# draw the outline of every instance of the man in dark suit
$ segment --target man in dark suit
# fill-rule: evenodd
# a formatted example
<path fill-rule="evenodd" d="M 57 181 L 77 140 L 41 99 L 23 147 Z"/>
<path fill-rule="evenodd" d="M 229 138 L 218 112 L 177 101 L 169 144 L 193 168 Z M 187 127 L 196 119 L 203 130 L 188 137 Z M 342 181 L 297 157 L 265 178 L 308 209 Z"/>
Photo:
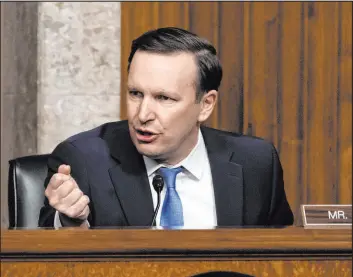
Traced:
<path fill-rule="evenodd" d="M 157 203 L 157 194 L 153 188 L 153 178 L 161 174 L 165 184 L 161 194 L 162 209 L 158 211 L 156 225 L 164 227 L 183 226 L 187 228 L 200 227 L 249 225 L 253 226 L 288 225 L 293 224 L 293 215 L 287 201 L 284 189 L 282 169 L 276 150 L 272 144 L 261 139 L 207 128 L 200 125 L 211 115 L 217 100 L 219 87 L 222 77 L 222 69 L 214 48 L 209 42 L 187 31 L 176 28 L 162 28 L 145 33 L 133 41 L 129 61 L 127 108 L 128 120 L 124 121 L 107 123 L 92 130 L 78 134 L 59 144 L 50 156 L 48 163 L 48 176 L 45 183 L 46 199 L 40 214 L 39 226 L 150 226 Z"/>

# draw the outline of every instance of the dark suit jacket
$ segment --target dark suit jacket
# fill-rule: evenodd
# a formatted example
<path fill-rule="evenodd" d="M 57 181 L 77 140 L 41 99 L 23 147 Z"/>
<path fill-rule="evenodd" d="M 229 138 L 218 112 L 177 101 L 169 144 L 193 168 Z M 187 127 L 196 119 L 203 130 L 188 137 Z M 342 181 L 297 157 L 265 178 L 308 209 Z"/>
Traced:
<path fill-rule="evenodd" d="M 69 164 L 71 168 L 71 174 L 81 189 L 91 199 L 89 221 L 91 226 L 149 226 L 152 220 L 154 211 L 152 197 L 143 158 L 137 151 L 130 138 L 127 121 L 119 121 L 105 124 L 92 130 L 78 134 L 59 144 L 50 156 L 48 163 L 48 175 L 45 183 L 46 187 L 50 178 L 57 170 L 60 164 Z M 264 225 L 293 225 L 293 215 L 287 201 L 284 189 L 282 170 L 276 150 L 272 144 L 260 139 L 217 130 L 205 127 L 201 127 L 209 158 L 214 186 L 216 210 L 218 226 Z M 44 205 L 41 210 L 39 222 L 39 226 L 53 226 L 55 210 L 49 206 L 46 199 Z"/>

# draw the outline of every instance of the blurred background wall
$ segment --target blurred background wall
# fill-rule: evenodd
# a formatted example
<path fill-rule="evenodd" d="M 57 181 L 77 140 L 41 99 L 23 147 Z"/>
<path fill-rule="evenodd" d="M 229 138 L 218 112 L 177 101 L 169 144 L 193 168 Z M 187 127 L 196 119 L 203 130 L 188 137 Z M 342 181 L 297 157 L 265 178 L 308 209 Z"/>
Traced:
<path fill-rule="evenodd" d="M 78 132 L 92 128 L 107 121 L 119 120 L 120 96 L 120 3 L 108 2 L 97 3 L 81 2 L 13 2 L 9 3 L 1 2 L 1 222 L 3 227 L 8 224 L 7 211 L 7 182 L 8 160 L 15 157 L 32 154 L 49 153 L 61 141 Z"/>
<path fill-rule="evenodd" d="M 125 95 L 127 75 L 127 60 L 132 39 L 149 29 L 167 26 L 176 26 L 188 29 L 208 39 L 216 46 L 224 68 L 224 73 L 218 106 L 207 124 L 212 127 L 259 136 L 273 142 L 279 152 L 283 167 L 287 195 L 296 217 L 296 224 L 300 224 L 300 204 L 352 204 L 352 2 L 187 2 L 57 3 L 46 3 L 1 3 L 1 79 L 1 123 L 2 223 L 6 224 L 6 186 L 7 160 L 13 157 L 29 154 L 50 152 L 58 142 L 73 134 L 107 121 L 126 118 Z"/>

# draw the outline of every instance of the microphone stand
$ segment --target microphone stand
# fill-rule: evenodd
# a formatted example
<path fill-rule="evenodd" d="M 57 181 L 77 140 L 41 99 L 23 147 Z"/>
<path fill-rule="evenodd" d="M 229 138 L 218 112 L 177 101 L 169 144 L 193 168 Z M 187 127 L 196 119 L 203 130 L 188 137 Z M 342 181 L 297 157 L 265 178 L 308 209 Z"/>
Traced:
<path fill-rule="evenodd" d="M 160 193 L 157 193 L 158 200 L 156 201 L 158 201 L 157 204 L 156 211 L 155 211 L 151 226 L 154 226 L 157 215 L 160 205 Z"/>
<path fill-rule="evenodd" d="M 153 179 L 152 183 L 154 188 L 157 193 L 157 205 L 154 214 L 153 219 L 151 225 L 151 227 L 154 226 L 155 222 L 158 212 L 160 205 L 160 195 L 162 190 L 164 186 L 164 181 L 162 176 L 160 175 L 156 175 Z"/>

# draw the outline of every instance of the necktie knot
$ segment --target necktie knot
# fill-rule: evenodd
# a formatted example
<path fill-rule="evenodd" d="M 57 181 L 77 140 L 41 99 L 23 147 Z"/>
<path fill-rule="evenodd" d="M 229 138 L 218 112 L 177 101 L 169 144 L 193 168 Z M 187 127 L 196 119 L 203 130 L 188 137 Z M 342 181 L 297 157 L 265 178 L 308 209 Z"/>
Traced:
<path fill-rule="evenodd" d="M 173 168 L 169 168 L 163 167 L 159 169 L 160 174 L 162 175 L 165 180 L 168 189 L 169 188 L 175 188 L 175 180 L 178 173 L 182 172 L 182 167 Z"/>

